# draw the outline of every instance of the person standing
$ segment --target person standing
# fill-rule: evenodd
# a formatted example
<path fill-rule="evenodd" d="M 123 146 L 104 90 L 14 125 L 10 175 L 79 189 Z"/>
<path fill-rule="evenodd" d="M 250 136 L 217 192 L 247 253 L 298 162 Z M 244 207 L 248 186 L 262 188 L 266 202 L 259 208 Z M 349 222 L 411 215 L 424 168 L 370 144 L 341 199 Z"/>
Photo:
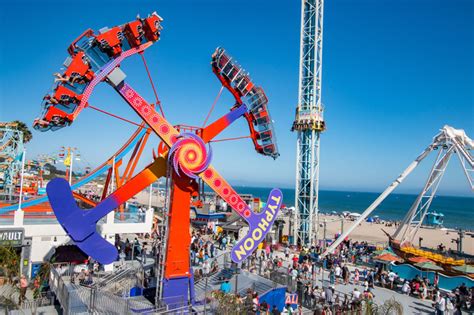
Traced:
<path fill-rule="evenodd" d="M 335 284 L 335 277 L 336 279 L 334 268 L 331 268 L 330 271 L 329 276 L 330 280 L 330 284 L 333 285 Z"/>
<path fill-rule="evenodd" d="M 343 270 L 343 274 L 344 282 L 346 285 L 349 284 L 350 274 L 349 267 L 348 269 L 347 265 L 344 265 Z"/>
<path fill-rule="evenodd" d="M 286 305 L 283 309 L 281 313 L 281 314 L 290 315 L 294 313 L 294 311 L 290 304 L 286 304 Z"/>
<path fill-rule="evenodd" d="M 276 305 L 273 305 L 273 307 L 271 313 L 273 315 L 280 315 L 281 313 L 278 309 Z"/>
<path fill-rule="evenodd" d="M 205 275 L 209 275 L 211 271 L 211 264 L 210 264 L 208 259 L 207 258 L 204 262 L 202 268 L 203 266 L 203 271 Z"/>
<path fill-rule="evenodd" d="M 356 267 L 354 274 L 354 284 L 356 285 L 360 284 L 359 283 L 360 274 L 359 271 Z"/>
<path fill-rule="evenodd" d="M 433 283 L 435 287 L 438 287 L 439 285 L 439 275 L 437 271 L 436 272 L 434 278 L 434 283 Z"/>
<path fill-rule="evenodd" d="M 213 242 L 212 241 L 209 248 L 210 250 L 210 257 L 213 258 L 214 258 L 215 246 Z"/>
<path fill-rule="evenodd" d="M 438 315 L 444 315 L 446 310 L 446 302 L 445 298 L 440 295 L 439 295 L 435 305 L 436 313 Z"/>
<path fill-rule="evenodd" d="M 141 252 L 142 259 L 142 263 L 145 264 L 146 264 L 147 254 L 145 245 L 143 245 Z"/>
<path fill-rule="evenodd" d="M 220 290 L 222 292 L 225 294 L 230 293 L 231 289 L 231 283 L 230 285 L 229 280 L 225 280 L 225 282 L 221 283 Z"/>
<path fill-rule="evenodd" d="M 341 276 L 342 270 L 340 266 L 338 265 L 337 264 L 334 271 L 335 275 L 335 280 L 337 285 L 339 281 L 339 279 Z"/>
<path fill-rule="evenodd" d="M 28 284 L 28 282 L 25 276 L 26 275 L 22 275 L 20 279 L 20 289 L 19 304 L 21 305 L 23 301 L 25 301 Z"/>
<path fill-rule="evenodd" d="M 324 291 L 325 295 L 325 300 L 327 304 L 332 305 L 333 295 L 333 286 L 329 287 L 330 286 L 326 287 Z"/>

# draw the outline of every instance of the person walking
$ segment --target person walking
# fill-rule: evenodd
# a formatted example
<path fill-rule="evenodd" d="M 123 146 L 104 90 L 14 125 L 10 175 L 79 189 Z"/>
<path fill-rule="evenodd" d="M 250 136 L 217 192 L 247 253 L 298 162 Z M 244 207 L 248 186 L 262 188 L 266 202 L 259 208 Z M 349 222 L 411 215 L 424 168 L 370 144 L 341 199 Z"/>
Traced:
<path fill-rule="evenodd" d="M 347 265 L 344 265 L 343 270 L 343 274 L 344 282 L 346 285 L 349 284 L 350 274 L 349 267 L 348 269 Z"/>
<path fill-rule="evenodd" d="M 333 301 L 333 292 L 334 288 L 333 286 L 329 287 L 330 286 L 326 287 L 324 291 L 325 295 L 325 301 L 328 305 L 332 305 Z"/>
<path fill-rule="evenodd" d="M 20 279 L 20 289 L 19 304 L 21 305 L 23 301 L 25 301 L 27 289 L 28 287 L 28 282 L 25 276 L 26 275 L 22 275 Z"/>
<path fill-rule="evenodd" d="M 336 278 L 334 268 L 331 268 L 329 275 L 330 280 L 330 284 L 332 285 L 336 284 L 335 283 Z"/>

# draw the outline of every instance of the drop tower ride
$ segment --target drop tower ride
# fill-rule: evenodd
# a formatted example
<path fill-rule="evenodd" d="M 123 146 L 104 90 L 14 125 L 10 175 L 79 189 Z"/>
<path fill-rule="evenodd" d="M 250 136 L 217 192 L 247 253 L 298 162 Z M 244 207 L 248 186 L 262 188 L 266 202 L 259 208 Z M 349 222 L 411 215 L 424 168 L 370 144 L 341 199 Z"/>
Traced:
<path fill-rule="evenodd" d="M 324 0 L 302 0 L 301 20 L 300 55 L 299 84 L 299 96 L 295 120 L 291 130 L 297 132 L 296 186 L 295 195 L 295 219 L 293 244 L 309 245 L 314 244 L 316 217 L 318 213 L 320 136 L 325 129 L 325 123 L 323 117 L 323 108 L 321 102 L 322 65 L 323 25 L 323 16 Z"/>

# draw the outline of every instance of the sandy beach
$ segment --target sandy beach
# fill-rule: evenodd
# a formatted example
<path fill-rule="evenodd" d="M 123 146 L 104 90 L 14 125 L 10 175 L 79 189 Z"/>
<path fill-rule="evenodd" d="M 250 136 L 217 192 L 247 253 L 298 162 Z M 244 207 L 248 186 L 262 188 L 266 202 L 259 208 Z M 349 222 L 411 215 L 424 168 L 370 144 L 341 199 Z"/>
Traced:
<path fill-rule="evenodd" d="M 419 242 L 419 237 L 423 238 L 421 246 L 435 248 L 442 243 L 448 249 L 456 249 L 456 243 L 452 242 L 452 239 L 457 239 L 458 235 L 456 231 L 427 228 L 421 227 L 414 239 L 414 245 L 418 246 Z M 388 244 L 388 238 L 382 230 L 383 229 L 390 234 L 393 234 L 396 228 L 395 226 L 386 226 L 382 224 L 363 222 L 351 233 L 350 238 L 359 241 L 365 241 L 380 245 Z M 326 219 L 326 238 L 334 237 L 335 234 L 341 232 L 341 224 L 340 217 L 335 215 L 326 215 L 320 214 L 320 223 Z M 467 234 L 463 240 L 463 250 L 469 254 L 474 255 L 474 238 Z M 136 195 L 134 201 L 147 205 L 149 201 L 149 192 L 147 189 Z M 164 196 L 158 196 L 158 191 L 154 190 L 152 201 L 152 206 L 162 206 L 164 200 Z M 353 224 L 353 221 L 344 218 L 343 228 L 346 230 Z M 323 238 L 323 229 L 321 226 L 318 232 L 318 238 Z"/>
<path fill-rule="evenodd" d="M 396 230 L 395 226 L 388 227 L 383 224 L 372 223 L 366 222 L 362 222 L 349 236 L 351 239 L 359 241 L 366 241 L 370 243 L 387 243 L 388 241 L 387 237 L 382 230 L 383 229 L 391 235 Z M 450 241 L 453 239 L 458 239 L 458 232 L 421 227 L 414 239 L 414 245 L 418 246 L 418 238 L 423 237 L 422 246 L 427 247 L 436 248 L 441 242 L 448 249 L 456 249 L 456 243 Z M 326 228 L 327 226 L 326 234 L 327 238 L 332 237 L 337 233 L 341 233 L 341 221 L 332 221 L 340 217 L 333 215 L 321 215 L 320 220 L 327 220 Z M 474 238 L 467 234 L 463 240 L 463 250 L 469 254 L 474 255 Z M 344 219 L 344 229 L 348 229 L 354 222 L 348 219 Z M 318 232 L 318 237 L 323 237 L 323 228 L 321 227 Z"/>

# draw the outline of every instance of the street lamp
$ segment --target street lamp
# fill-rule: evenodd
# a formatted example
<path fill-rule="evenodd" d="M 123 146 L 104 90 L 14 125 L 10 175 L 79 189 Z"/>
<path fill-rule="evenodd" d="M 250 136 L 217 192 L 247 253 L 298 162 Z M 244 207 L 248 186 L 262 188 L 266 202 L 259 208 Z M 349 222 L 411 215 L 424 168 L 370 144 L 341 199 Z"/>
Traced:
<path fill-rule="evenodd" d="M 72 182 L 73 164 L 74 159 L 78 161 L 80 161 L 80 157 L 79 150 L 75 147 L 61 147 L 61 149 L 59 155 L 63 162 L 66 167 L 66 178 L 68 179 L 70 186 Z M 74 156 L 74 153 L 76 153 L 76 156 Z"/>
<path fill-rule="evenodd" d="M 25 164 L 26 150 L 24 150 L 22 156 L 21 172 L 20 183 L 20 192 L 19 199 L 18 210 L 21 210 L 23 195 L 24 176 L 24 168 Z"/>
<path fill-rule="evenodd" d="M 207 312 L 207 292 L 208 282 L 208 278 L 210 271 L 210 265 L 209 260 L 206 260 L 203 265 L 203 273 L 205 277 L 205 289 L 204 308 L 204 314 L 208 313 Z"/>

